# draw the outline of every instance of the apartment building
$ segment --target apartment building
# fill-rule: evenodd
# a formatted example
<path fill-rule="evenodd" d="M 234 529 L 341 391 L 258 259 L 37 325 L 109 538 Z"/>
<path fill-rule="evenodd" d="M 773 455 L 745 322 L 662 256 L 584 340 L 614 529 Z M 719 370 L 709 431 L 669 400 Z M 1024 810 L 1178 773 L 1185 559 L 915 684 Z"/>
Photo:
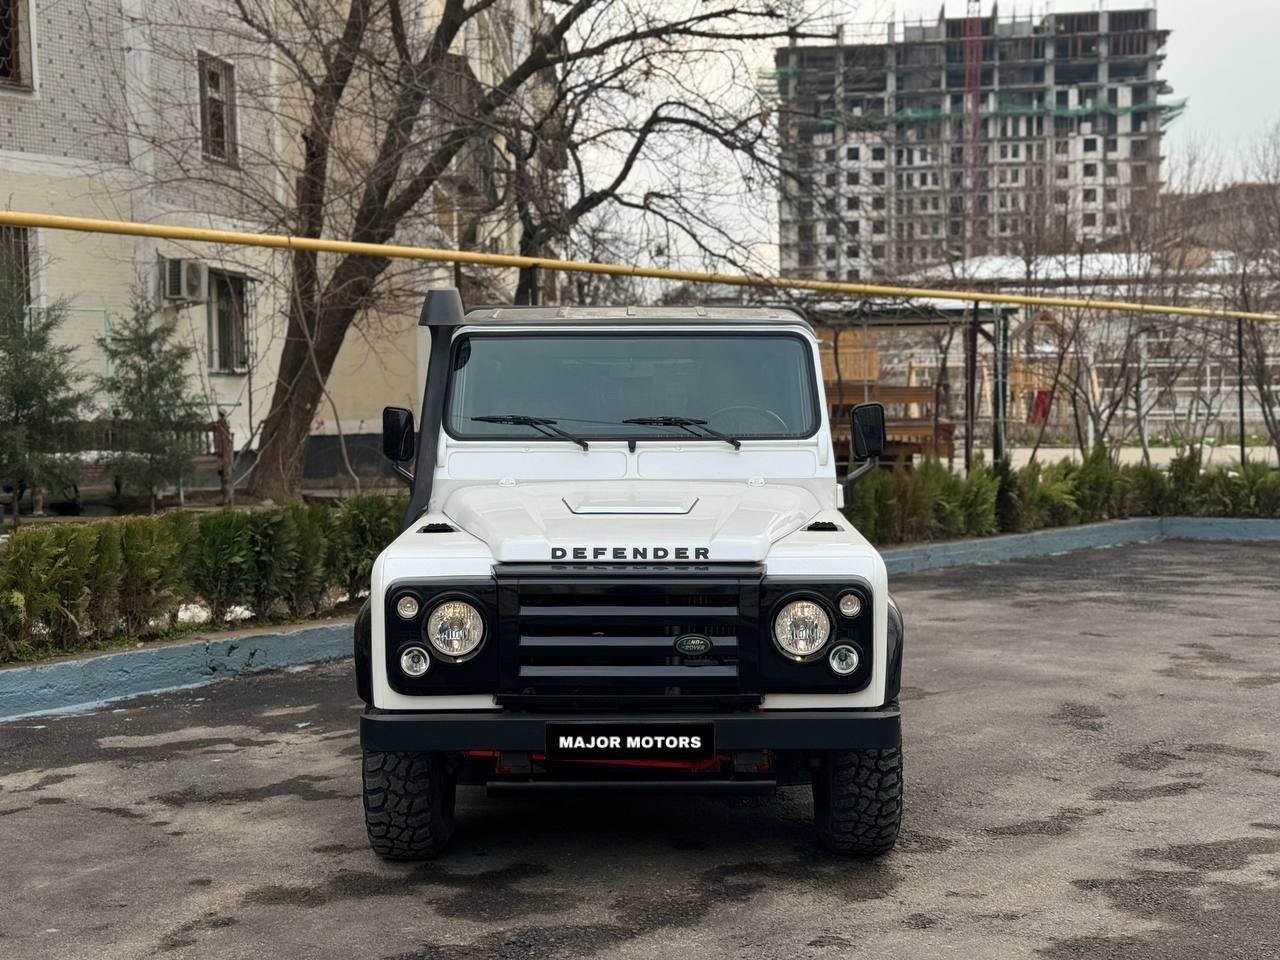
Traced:
<path fill-rule="evenodd" d="M 1182 106 L 1159 99 L 1172 91 L 1159 74 L 1169 31 L 1158 29 L 1155 8 L 1001 17 L 995 4 L 984 16 L 883 24 L 862 30 L 853 42 L 840 30 L 833 45 L 788 45 L 775 53 L 781 160 L 788 177 L 780 196 L 780 254 L 783 273 L 810 278 L 852 280 L 914 273 L 934 265 L 989 255 L 1035 254 L 1065 243 L 1098 244 L 1129 229 L 1159 186 L 1162 132 Z"/>

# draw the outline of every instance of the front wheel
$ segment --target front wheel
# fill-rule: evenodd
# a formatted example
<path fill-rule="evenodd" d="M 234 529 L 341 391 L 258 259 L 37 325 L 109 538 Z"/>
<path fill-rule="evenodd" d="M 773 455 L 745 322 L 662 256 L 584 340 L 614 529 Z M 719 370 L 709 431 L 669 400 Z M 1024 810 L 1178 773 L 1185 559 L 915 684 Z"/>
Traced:
<path fill-rule="evenodd" d="M 371 848 L 381 857 L 394 860 L 423 860 L 433 858 L 446 848 L 453 832 L 456 780 L 449 770 L 446 754 L 429 752 L 386 752 L 365 750 L 363 754 L 363 799 L 366 827 Z"/>
<path fill-rule="evenodd" d="M 825 848 L 833 852 L 858 856 L 880 856 L 894 848 L 899 833 L 903 810 L 902 752 L 899 747 L 894 748 L 833 751 L 824 754 L 819 768 L 813 774 L 814 821 L 818 839 Z"/>

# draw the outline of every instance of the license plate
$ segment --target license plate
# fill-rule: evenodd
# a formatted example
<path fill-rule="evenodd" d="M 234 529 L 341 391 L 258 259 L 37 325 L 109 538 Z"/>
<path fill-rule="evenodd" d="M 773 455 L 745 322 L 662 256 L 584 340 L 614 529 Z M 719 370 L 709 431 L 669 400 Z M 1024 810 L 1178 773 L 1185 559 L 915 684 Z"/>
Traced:
<path fill-rule="evenodd" d="M 546 724 L 546 754 L 549 760 L 700 760 L 715 756 L 714 724 L 710 722 L 640 722 L 630 723 L 608 722 L 565 722 Z"/>

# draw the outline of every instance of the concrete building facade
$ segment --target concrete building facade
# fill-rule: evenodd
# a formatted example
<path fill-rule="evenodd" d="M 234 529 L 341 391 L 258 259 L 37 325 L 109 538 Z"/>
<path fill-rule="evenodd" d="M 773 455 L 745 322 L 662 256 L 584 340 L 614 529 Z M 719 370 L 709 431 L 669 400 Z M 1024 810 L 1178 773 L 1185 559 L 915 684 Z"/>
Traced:
<path fill-rule="evenodd" d="M 237 6 L 229 0 L 87 0 L 71 5 L 55 0 L 0 0 L 0 207 L 31 212 L 176 224 L 244 231 L 288 231 L 307 98 L 290 87 L 280 58 L 250 30 L 236 28 Z M 289 261 L 286 255 L 265 250 L 34 229 L 0 228 L 0 283 L 34 311 L 59 306 L 67 312 L 61 336 L 76 347 L 77 364 L 86 384 L 107 372 L 103 343 L 138 295 L 175 317 L 194 351 L 187 375 L 213 420 L 221 410 L 229 416 L 237 449 L 251 449 L 270 406 L 286 327 Z M 343 344 L 312 431 L 318 437 L 378 433 L 384 403 L 417 407 L 424 383 L 427 346 L 416 324 L 424 290 L 457 282 L 488 302 L 515 288 L 514 275 L 456 272 L 446 265 L 398 264 L 387 271 L 386 296 L 361 316 Z M 418 211 L 404 221 L 396 242 L 514 253 L 519 241 L 518 220 L 500 203 L 501 143 L 497 137 L 468 146 Z M 529 49 L 542 6 L 522 0 L 501 0 L 470 20 L 449 57 L 450 87 L 429 107 L 428 124 L 457 124 L 466 97 L 505 74 Z M 360 88 L 336 138 L 335 179 L 360 168 L 357 155 L 379 139 L 377 105 Z M 425 43 L 442 7 L 440 0 L 419 0 L 412 19 L 415 40 Z M 341 209 L 330 229 L 342 230 Z M 101 397 L 94 414 L 107 414 Z"/>
<path fill-rule="evenodd" d="M 1162 132 L 1180 107 L 1158 99 L 1171 91 L 1159 75 L 1168 31 L 1158 28 L 1155 8 L 1001 17 L 995 5 L 974 23 L 963 18 L 881 25 L 885 33 L 848 42 L 842 31 L 833 45 L 792 45 L 775 51 L 782 166 L 788 177 L 780 196 L 780 255 L 783 274 L 819 279 L 853 280 L 915 273 L 926 267 L 985 255 L 1039 254 L 1066 243 L 1099 244 L 1140 224 L 1141 210 L 1159 188 Z"/>

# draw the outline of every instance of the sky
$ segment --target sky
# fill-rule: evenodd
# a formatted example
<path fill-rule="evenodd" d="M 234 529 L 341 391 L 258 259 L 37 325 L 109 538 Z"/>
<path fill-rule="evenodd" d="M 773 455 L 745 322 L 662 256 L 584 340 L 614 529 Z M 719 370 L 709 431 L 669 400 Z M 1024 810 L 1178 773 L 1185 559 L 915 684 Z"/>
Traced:
<path fill-rule="evenodd" d="M 1171 126 L 1165 152 L 1173 155 L 1191 143 L 1213 147 L 1226 168 L 1237 168 L 1250 142 L 1270 124 L 1280 123 L 1280 42 L 1280 0 L 1108 0 L 1105 9 L 1124 9 L 1155 5 L 1160 26 L 1172 30 L 1161 75 L 1174 87 L 1171 99 L 1189 98 L 1187 111 Z M 847 21 L 926 17 L 936 18 L 941 0 L 815 0 L 811 9 L 826 10 Z M 1003 0 L 999 4 L 1000 16 L 1099 9 L 1099 0 Z M 967 3 L 951 0 L 946 3 L 948 16 L 963 16 Z M 989 13 L 992 0 L 982 0 L 983 12 Z"/>

